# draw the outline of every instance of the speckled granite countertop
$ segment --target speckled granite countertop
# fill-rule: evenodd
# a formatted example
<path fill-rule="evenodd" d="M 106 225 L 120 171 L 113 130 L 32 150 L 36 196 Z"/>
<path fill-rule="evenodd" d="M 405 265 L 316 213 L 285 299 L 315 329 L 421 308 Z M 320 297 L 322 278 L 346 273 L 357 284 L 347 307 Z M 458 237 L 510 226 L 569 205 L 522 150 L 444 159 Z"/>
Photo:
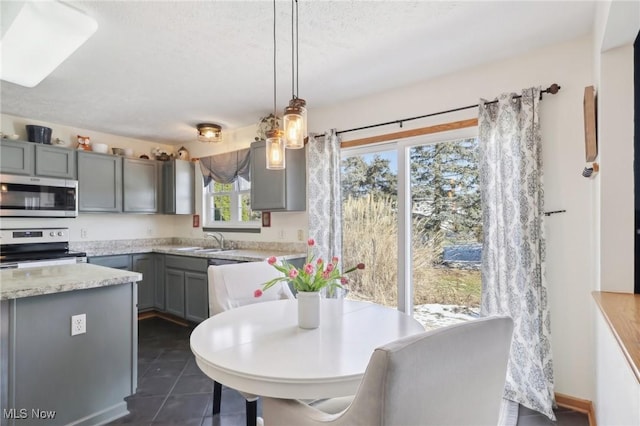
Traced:
<path fill-rule="evenodd" d="M 20 269 L 6 269 L 0 271 L 0 300 L 4 300 L 56 293 L 136 282 L 142 280 L 142 274 L 90 264 L 76 264 L 60 265 Z"/>
<path fill-rule="evenodd" d="M 88 247 L 83 249 L 89 257 L 94 256 L 106 256 L 118 254 L 149 253 L 156 253 L 171 254 L 181 256 L 201 257 L 207 259 L 217 259 L 240 260 L 251 262 L 256 262 L 267 259 L 272 256 L 276 256 L 277 258 L 287 260 L 295 259 L 306 256 L 307 253 L 264 249 L 244 249 L 244 248 L 228 250 L 199 252 L 195 250 L 185 250 L 185 248 L 204 248 L 200 246 L 178 245 L 143 245 L 139 246 L 131 245 L 114 245 L 105 247 Z"/>

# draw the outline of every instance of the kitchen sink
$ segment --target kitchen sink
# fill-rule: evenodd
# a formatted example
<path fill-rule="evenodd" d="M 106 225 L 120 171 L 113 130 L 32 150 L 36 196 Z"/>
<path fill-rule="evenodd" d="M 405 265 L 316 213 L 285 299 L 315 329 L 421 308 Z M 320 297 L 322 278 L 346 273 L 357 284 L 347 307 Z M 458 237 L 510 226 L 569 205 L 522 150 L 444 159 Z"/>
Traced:
<path fill-rule="evenodd" d="M 200 249 L 194 250 L 195 253 L 207 253 L 224 251 L 223 249 L 219 248 L 202 248 Z"/>
<path fill-rule="evenodd" d="M 174 250 L 179 251 L 194 251 L 203 249 L 203 247 L 180 247 L 182 248 L 177 248 Z"/>

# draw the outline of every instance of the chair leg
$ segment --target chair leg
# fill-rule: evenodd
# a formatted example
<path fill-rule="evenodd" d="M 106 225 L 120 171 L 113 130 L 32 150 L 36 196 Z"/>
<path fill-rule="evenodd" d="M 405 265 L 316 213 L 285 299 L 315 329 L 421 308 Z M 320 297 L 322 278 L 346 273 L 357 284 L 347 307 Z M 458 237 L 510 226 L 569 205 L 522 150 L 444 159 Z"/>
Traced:
<path fill-rule="evenodd" d="M 246 426 L 256 426 L 257 422 L 257 398 L 256 400 L 250 401 L 246 400 Z"/>
<path fill-rule="evenodd" d="M 222 388 L 222 384 L 214 380 L 213 401 L 212 416 L 216 416 L 215 415 L 220 413 L 221 401 Z"/>

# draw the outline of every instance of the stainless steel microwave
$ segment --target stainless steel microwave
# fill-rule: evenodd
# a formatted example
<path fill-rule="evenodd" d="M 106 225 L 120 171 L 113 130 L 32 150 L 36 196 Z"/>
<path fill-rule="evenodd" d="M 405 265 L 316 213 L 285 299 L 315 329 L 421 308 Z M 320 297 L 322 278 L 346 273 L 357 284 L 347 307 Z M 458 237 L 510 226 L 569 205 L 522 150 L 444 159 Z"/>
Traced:
<path fill-rule="evenodd" d="M 5 217 L 77 217 L 78 211 L 78 180 L 72 180 L 27 176 L 0 174 L 0 216 Z"/>

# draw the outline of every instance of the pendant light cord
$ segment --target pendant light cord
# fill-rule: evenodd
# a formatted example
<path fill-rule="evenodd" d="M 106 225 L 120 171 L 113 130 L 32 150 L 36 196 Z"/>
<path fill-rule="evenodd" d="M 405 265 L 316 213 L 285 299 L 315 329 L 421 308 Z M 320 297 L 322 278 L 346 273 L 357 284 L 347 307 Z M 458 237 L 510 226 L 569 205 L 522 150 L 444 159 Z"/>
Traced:
<path fill-rule="evenodd" d="M 274 95 L 273 104 L 274 117 L 274 121 L 272 124 L 272 130 L 275 130 L 276 126 L 277 118 L 276 120 L 277 115 L 276 108 L 276 87 L 277 83 L 276 76 L 276 61 L 277 57 L 276 52 L 276 0 L 273 0 L 273 20 L 274 24 L 273 29 L 273 38 L 274 50 L 273 54 L 274 62 L 274 72 L 273 76 L 274 86 L 274 92 L 273 90 Z"/>
<path fill-rule="evenodd" d="M 296 70 L 295 77 L 296 81 L 295 98 L 297 98 L 299 93 L 299 48 L 298 50 L 299 45 L 298 28 L 298 0 L 295 0 L 295 35 L 296 33 L 295 42 L 295 48 L 296 52 L 295 54 Z M 293 24 L 292 27 L 293 29 Z"/>
<path fill-rule="evenodd" d="M 291 52 L 292 56 L 291 67 L 292 77 L 291 81 L 292 89 L 292 99 L 295 98 L 295 87 L 294 85 L 296 73 L 295 72 L 295 63 L 294 61 L 295 51 L 294 25 L 294 0 L 292 0 L 291 3 Z"/>

